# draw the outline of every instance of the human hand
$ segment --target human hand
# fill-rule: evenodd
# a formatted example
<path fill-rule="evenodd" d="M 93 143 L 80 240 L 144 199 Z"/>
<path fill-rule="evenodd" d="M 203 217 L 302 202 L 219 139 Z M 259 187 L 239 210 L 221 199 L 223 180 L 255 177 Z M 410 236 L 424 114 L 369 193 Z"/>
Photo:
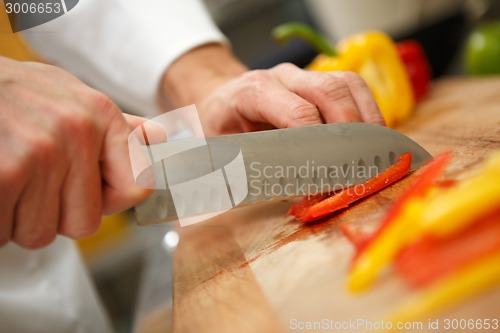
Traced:
<path fill-rule="evenodd" d="M 38 248 L 49 244 L 58 233 L 76 239 L 90 235 L 98 228 L 102 215 L 127 209 L 146 197 L 148 192 L 137 187 L 132 176 L 128 152 L 127 141 L 130 129 L 120 111 L 112 101 L 102 94 L 88 87 L 71 75 L 56 67 L 35 63 L 20 63 L 0 57 L 0 171 L 0 246 L 11 240 L 26 248 Z M 140 117 L 126 116 L 133 127 L 142 121 Z"/>
<path fill-rule="evenodd" d="M 342 122 L 357 122 L 361 121 L 383 125 L 384 121 L 378 108 L 366 84 L 360 76 L 352 72 L 338 72 L 324 73 L 302 70 L 291 64 L 281 64 L 268 70 L 250 71 L 221 85 L 212 91 L 199 105 L 202 122 L 208 135 L 216 133 L 228 133 L 252 131 L 272 127 L 283 128 Z"/>
<path fill-rule="evenodd" d="M 368 87 L 360 76 L 351 72 L 339 72 L 323 73 L 303 70 L 291 64 L 281 64 L 270 69 L 249 71 L 235 63 L 235 59 L 228 55 L 224 48 L 215 46 L 207 46 L 184 56 L 167 72 L 165 89 L 175 91 L 180 97 L 170 94 L 169 98 L 178 104 L 196 103 L 199 111 L 204 130 L 206 135 L 213 135 L 265 129 L 294 127 L 328 123 L 361 121 L 384 125 L 384 120 Z M 206 76 L 202 66 L 209 67 L 212 75 Z M 176 87 L 173 81 L 177 76 L 183 87 Z M 203 60 L 199 59 L 216 59 L 217 61 Z M 187 74 L 186 69 L 194 74 Z M 223 75 L 213 74 L 219 72 Z"/>

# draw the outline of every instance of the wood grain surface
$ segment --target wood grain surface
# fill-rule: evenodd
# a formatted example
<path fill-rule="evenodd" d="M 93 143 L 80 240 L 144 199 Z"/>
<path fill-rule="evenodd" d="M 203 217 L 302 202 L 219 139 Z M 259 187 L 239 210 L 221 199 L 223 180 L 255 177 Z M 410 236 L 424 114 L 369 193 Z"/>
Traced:
<path fill-rule="evenodd" d="M 307 332 L 296 328 L 296 323 L 331 320 L 330 325 L 360 320 L 368 324 L 385 319 L 403 302 L 412 296 L 412 291 L 407 289 L 397 278 L 388 274 L 379 280 L 371 290 L 361 295 L 351 295 L 344 285 L 354 249 L 340 232 L 338 225 L 342 223 L 355 224 L 361 228 L 373 229 L 392 200 L 404 191 L 411 180 L 411 176 L 393 186 L 354 205 L 345 211 L 313 224 L 304 225 L 285 215 L 290 202 L 271 203 L 236 209 L 196 226 L 183 228 L 179 231 L 181 236 L 174 260 L 173 332 Z M 500 78 L 473 79 L 451 78 L 436 83 L 429 98 L 421 104 L 412 120 L 399 129 L 433 154 L 451 150 L 455 156 L 453 162 L 447 171 L 445 177 L 461 178 L 495 149 L 500 149 Z M 441 313 L 440 317 L 467 318 L 500 318 L 500 288 Z M 365 326 L 341 331 L 370 332 L 376 331 Z M 315 332 L 334 331 L 329 328 L 312 330 Z"/>

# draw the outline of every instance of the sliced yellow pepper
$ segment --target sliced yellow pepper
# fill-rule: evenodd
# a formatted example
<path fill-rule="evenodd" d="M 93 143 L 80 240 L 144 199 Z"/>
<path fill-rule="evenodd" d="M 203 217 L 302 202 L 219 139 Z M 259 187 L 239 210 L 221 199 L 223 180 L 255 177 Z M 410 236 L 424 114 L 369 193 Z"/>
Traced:
<path fill-rule="evenodd" d="M 500 206 L 500 152 L 495 152 L 485 163 L 484 167 L 476 174 L 460 182 L 454 187 L 439 191 L 432 199 L 425 203 L 425 207 L 420 214 L 419 223 L 421 226 L 421 232 L 431 234 L 442 237 L 449 235 L 467 226 L 481 216 Z"/>
<path fill-rule="evenodd" d="M 418 296 L 399 308 L 398 312 L 394 314 L 390 321 L 394 324 L 393 327 L 398 323 L 415 321 L 421 319 L 429 319 L 430 316 L 444 308 L 462 301 L 491 288 L 500 285 L 500 253 L 495 253 L 459 270 L 440 280 L 418 294 Z"/>
<path fill-rule="evenodd" d="M 416 201 L 409 202 L 394 222 L 389 226 L 372 242 L 367 247 L 354 262 L 348 278 L 348 289 L 353 292 L 360 292 L 370 287 L 381 270 L 392 261 L 397 254 L 413 237 L 417 230 L 418 226 L 416 218 L 422 209 L 421 203 Z"/>

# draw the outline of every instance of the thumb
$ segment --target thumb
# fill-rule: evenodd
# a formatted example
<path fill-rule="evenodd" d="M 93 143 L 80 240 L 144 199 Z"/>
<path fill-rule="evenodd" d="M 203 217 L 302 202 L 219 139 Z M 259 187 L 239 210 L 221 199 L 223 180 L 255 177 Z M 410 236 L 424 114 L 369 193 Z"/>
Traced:
<path fill-rule="evenodd" d="M 136 127 L 141 125 L 146 119 L 141 117 L 122 114 L 118 109 L 118 113 L 110 117 L 104 138 L 101 153 L 101 175 L 103 182 L 103 210 L 104 214 L 109 214 L 125 210 L 132 207 L 146 198 L 151 194 L 151 190 L 149 190 L 139 187 L 135 182 L 132 171 L 128 147 L 128 137 L 131 132 L 129 125 Z"/>
<path fill-rule="evenodd" d="M 132 130 L 146 122 L 149 119 L 142 117 L 139 116 L 123 113 L 122 114 L 125 120 L 128 125 Z"/>

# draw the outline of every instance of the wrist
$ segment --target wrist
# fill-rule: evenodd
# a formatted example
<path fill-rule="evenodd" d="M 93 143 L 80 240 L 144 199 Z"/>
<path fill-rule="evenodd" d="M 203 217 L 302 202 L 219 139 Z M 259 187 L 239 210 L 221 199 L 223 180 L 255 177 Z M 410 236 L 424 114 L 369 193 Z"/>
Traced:
<path fill-rule="evenodd" d="M 168 104 L 173 107 L 178 107 L 190 104 L 198 104 L 216 88 L 223 83 L 248 71 L 248 68 L 239 61 L 235 57 L 225 45 L 212 43 L 201 46 L 190 51 L 178 58 L 166 71 L 162 78 L 160 89 L 160 94 L 162 101 L 168 101 Z"/>

